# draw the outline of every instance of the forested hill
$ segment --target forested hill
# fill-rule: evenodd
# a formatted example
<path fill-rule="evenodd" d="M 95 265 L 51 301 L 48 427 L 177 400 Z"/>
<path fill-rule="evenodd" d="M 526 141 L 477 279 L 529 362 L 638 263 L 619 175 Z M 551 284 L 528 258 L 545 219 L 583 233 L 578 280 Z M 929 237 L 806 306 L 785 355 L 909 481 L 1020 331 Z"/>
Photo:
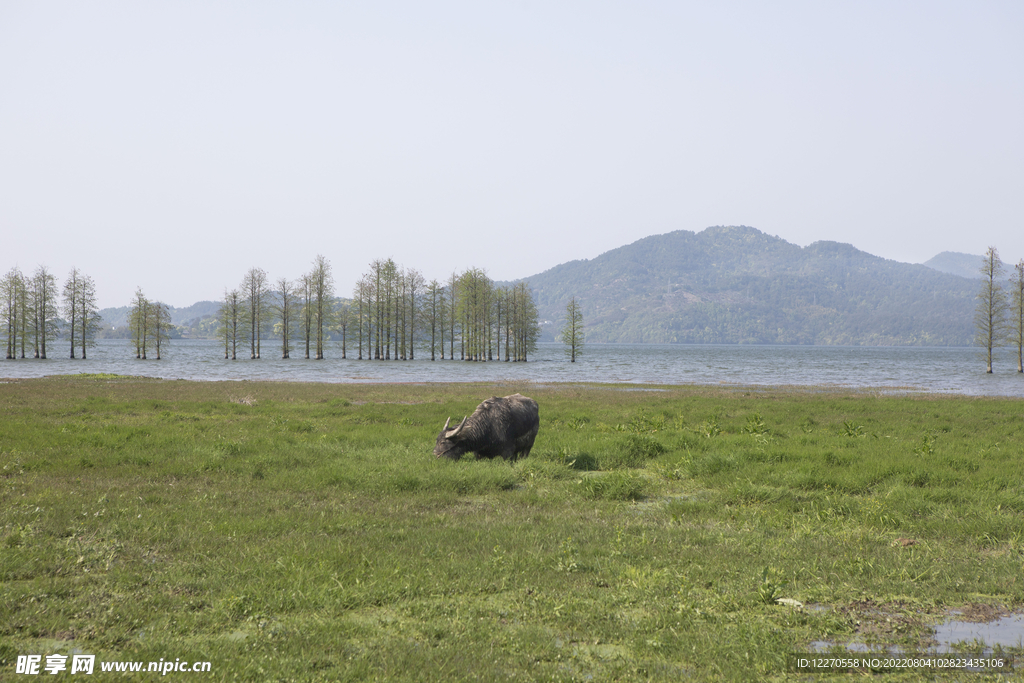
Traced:
<path fill-rule="evenodd" d="M 201 301 L 186 307 L 168 307 L 172 324 L 177 328 L 174 334 L 189 333 L 193 336 L 213 338 L 216 334 L 216 315 L 221 303 L 206 301 Z M 100 337 L 126 337 L 130 334 L 127 329 L 128 319 L 131 309 L 130 305 L 120 307 L 103 309 L 98 312 L 103 321 Z"/>
<path fill-rule="evenodd" d="M 823 241 L 803 248 L 746 226 L 710 227 L 701 232 L 679 231 L 648 237 L 588 260 L 568 262 L 527 279 L 535 292 L 540 315 L 560 327 L 568 299 L 575 294 L 582 305 L 588 342 L 805 344 L 838 345 L 971 345 L 973 338 L 973 312 L 978 282 L 923 266 L 896 262 L 867 254 L 847 244 Z"/>

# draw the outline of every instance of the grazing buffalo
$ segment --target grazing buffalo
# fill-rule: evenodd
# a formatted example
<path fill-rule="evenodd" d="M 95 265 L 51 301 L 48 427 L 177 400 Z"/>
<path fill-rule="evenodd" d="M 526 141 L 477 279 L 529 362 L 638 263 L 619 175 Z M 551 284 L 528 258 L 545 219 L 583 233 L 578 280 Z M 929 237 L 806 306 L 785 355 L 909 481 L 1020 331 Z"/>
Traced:
<path fill-rule="evenodd" d="M 437 439 L 434 451 L 435 456 L 458 460 L 465 452 L 476 452 L 476 459 L 500 456 L 511 461 L 528 456 L 539 429 L 539 414 L 537 401 L 517 393 L 503 398 L 493 397 L 482 402 L 470 416 L 465 417 L 457 427 L 449 429 L 451 418 L 447 420 Z"/>

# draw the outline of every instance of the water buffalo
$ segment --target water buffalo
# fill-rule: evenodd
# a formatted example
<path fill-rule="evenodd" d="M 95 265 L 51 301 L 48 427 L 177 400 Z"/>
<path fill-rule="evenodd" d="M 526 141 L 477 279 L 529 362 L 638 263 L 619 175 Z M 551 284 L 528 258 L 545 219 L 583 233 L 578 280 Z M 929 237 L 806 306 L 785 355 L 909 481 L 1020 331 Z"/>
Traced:
<path fill-rule="evenodd" d="M 493 397 L 482 402 L 470 416 L 465 417 L 457 427 L 449 429 L 451 418 L 447 420 L 437 439 L 434 451 L 435 456 L 458 460 L 465 452 L 476 452 L 476 459 L 500 456 L 511 461 L 528 456 L 539 429 L 539 414 L 537 401 L 517 393 L 503 398 Z"/>

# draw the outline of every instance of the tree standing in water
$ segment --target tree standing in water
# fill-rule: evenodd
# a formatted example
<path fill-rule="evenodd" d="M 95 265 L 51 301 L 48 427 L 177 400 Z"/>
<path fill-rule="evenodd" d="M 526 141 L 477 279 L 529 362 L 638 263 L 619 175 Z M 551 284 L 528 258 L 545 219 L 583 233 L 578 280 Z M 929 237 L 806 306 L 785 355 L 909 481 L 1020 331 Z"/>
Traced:
<path fill-rule="evenodd" d="M 282 342 L 282 359 L 290 359 L 292 329 L 294 328 L 298 296 L 294 285 L 287 278 L 281 277 L 277 284 L 279 292 L 279 299 L 275 307 L 278 323 L 275 327 L 280 333 Z"/>
<path fill-rule="evenodd" d="M 218 317 L 219 324 L 218 333 L 225 343 L 224 352 L 224 358 L 233 360 L 237 359 L 237 346 L 240 336 L 240 332 L 243 304 L 242 296 L 238 289 L 225 291 L 224 299 L 219 310 Z"/>
<path fill-rule="evenodd" d="M 266 272 L 259 268 L 254 267 L 247 272 L 242 281 L 241 289 L 246 307 L 246 327 L 250 337 L 250 359 L 261 359 L 261 342 L 267 316 L 268 304 L 268 280 Z"/>
<path fill-rule="evenodd" d="M 566 322 L 561 334 L 561 340 L 567 346 L 566 351 L 570 358 L 570 362 L 575 362 L 577 356 L 582 354 L 582 349 L 584 341 L 583 322 L 583 317 L 578 300 L 573 296 L 567 305 L 566 310 Z"/>
<path fill-rule="evenodd" d="M 137 288 L 129 315 L 128 322 L 131 333 L 130 344 L 135 347 L 137 359 L 146 360 L 146 345 L 150 336 L 149 329 L 151 318 L 149 309 L 151 304 L 144 294 L 141 288 Z"/>
<path fill-rule="evenodd" d="M 99 327 L 100 319 L 96 306 L 95 284 L 92 278 L 82 273 L 73 267 L 63 288 L 63 313 L 68 326 L 68 337 L 70 341 L 70 359 L 76 359 L 75 350 L 76 346 L 80 347 L 82 360 L 87 359 L 87 347 L 93 344 L 95 334 Z"/>
<path fill-rule="evenodd" d="M 1024 259 L 1016 264 L 1011 280 L 1011 302 L 1010 311 L 1011 323 L 1010 327 L 1012 343 L 1017 347 L 1018 373 L 1024 373 Z"/>
<path fill-rule="evenodd" d="M 1006 325 L 1005 319 L 1006 299 L 1001 281 L 1003 272 L 1003 266 L 996 248 L 990 246 L 986 253 L 980 272 L 983 277 L 983 285 L 977 297 L 978 301 L 975 314 L 976 343 L 986 349 L 987 374 L 993 373 L 992 362 L 993 349 L 1004 344 Z"/>
<path fill-rule="evenodd" d="M 333 303 L 334 291 L 334 282 L 330 262 L 321 255 L 317 255 L 313 263 L 313 267 L 307 277 L 309 281 L 309 293 L 307 297 L 307 304 L 310 308 L 309 312 L 312 317 L 312 330 L 315 341 L 315 360 L 324 360 L 324 353 L 328 334 L 333 323 L 334 311 Z"/>
<path fill-rule="evenodd" d="M 169 307 L 165 303 L 159 302 L 151 302 L 149 309 L 151 320 L 148 327 L 156 353 L 156 360 L 161 360 L 161 350 L 170 340 L 171 320 Z"/>
<path fill-rule="evenodd" d="M 59 332 L 58 321 L 59 310 L 57 304 L 57 284 L 55 276 L 44 266 L 39 266 L 33 276 L 30 283 L 31 287 L 30 294 L 33 317 L 33 328 L 35 344 L 35 358 L 43 359 L 47 358 L 46 344 L 48 340 L 56 338 Z"/>
<path fill-rule="evenodd" d="M 443 333 L 444 329 L 443 314 L 445 308 L 444 287 L 438 280 L 434 279 L 426 287 L 426 299 L 424 311 L 424 326 L 430 328 L 430 361 L 436 360 L 436 355 L 438 332 L 438 328 L 441 327 L 441 354 L 443 360 Z"/>
<path fill-rule="evenodd" d="M 0 296 L 3 300 L 3 319 L 6 335 L 6 359 L 18 359 L 20 345 L 20 357 L 25 359 L 25 349 L 28 330 L 26 322 L 28 306 L 28 289 L 25 276 L 17 268 L 13 268 L 0 282 Z"/>

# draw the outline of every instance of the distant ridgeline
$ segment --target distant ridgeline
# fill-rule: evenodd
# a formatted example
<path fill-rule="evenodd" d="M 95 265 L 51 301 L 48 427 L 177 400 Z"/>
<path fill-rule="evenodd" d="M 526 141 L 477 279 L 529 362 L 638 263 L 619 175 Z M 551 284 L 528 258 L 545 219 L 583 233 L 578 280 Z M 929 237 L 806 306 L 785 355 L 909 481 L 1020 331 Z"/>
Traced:
<path fill-rule="evenodd" d="M 939 254 L 925 262 L 924 265 L 941 272 L 953 274 L 972 279 L 982 279 L 980 265 L 986 257 L 978 255 L 947 251 Z"/>
<path fill-rule="evenodd" d="M 701 232 L 679 231 L 648 237 L 590 260 L 568 262 L 529 278 L 541 317 L 561 323 L 567 301 L 574 294 L 582 305 L 587 342 L 967 346 L 974 341 L 973 313 L 979 282 L 922 265 L 900 263 L 871 255 L 846 244 L 822 241 L 803 248 L 746 226 L 710 227 Z"/>

